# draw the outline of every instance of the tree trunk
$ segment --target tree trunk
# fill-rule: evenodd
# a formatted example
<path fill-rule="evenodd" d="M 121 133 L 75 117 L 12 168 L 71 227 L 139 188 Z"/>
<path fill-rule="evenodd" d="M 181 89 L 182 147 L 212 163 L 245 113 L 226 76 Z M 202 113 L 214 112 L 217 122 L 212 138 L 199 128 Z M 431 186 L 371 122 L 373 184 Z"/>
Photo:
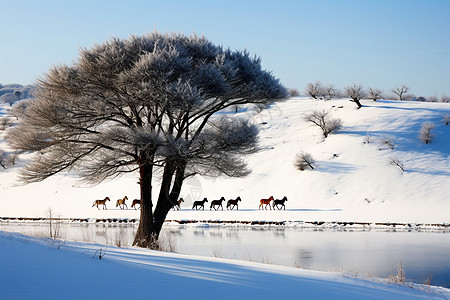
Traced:
<path fill-rule="evenodd" d="M 354 100 L 354 101 L 357 105 L 359 110 L 362 106 L 362 105 L 359 100 L 355 99 Z"/>
<path fill-rule="evenodd" d="M 152 209 L 153 206 L 152 201 L 152 185 L 153 165 L 150 163 L 145 163 L 139 167 L 140 173 L 140 192 L 141 196 L 140 217 L 140 221 L 133 244 L 135 246 L 149 248 L 151 248 L 157 238 L 155 235 L 154 220 Z"/>
<path fill-rule="evenodd" d="M 180 162 L 166 161 L 166 165 L 164 170 L 160 193 L 158 199 L 157 205 L 154 212 L 154 223 L 155 228 L 156 238 L 158 238 L 163 225 L 165 220 L 168 213 L 177 203 L 181 190 L 182 185 L 184 180 L 184 173 L 186 164 L 184 162 Z M 172 186 L 172 181 L 175 174 L 175 178 Z"/>
<path fill-rule="evenodd" d="M 160 191 L 156 207 L 152 212 L 152 198 L 151 194 L 152 190 L 151 181 L 153 168 L 151 164 L 144 165 L 140 167 L 141 201 L 141 208 L 140 221 L 133 245 L 138 247 L 153 248 L 158 249 L 157 241 L 161 230 L 167 215 L 170 210 L 176 203 L 181 191 L 181 187 L 184 180 L 185 163 L 179 164 L 167 159 L 163 173 Z M 172 187 L 172 181 L 175 174 L 175 179 Z"/>

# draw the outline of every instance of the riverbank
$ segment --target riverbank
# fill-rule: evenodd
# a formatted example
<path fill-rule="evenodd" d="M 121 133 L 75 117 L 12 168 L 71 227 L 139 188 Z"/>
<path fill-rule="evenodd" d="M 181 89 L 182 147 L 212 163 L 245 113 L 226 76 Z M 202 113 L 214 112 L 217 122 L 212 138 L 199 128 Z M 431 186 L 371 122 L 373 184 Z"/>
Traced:
<path fill-rule="evenodd" d="M 206 226 L 277 226 L 289 228 L 297 228 L 302 229 L 307 228 L 324 229 L 328 228 L 333 229 L 347 229 L 378 230 L 434 231 L 446 233 L 450 231 L 450 223 L 444 223 L 440 224 L 434 223 L 405 223 L 367 222 L 345 222 L 337 221 L 333 222 L 325 221 L 278 221 L 256 220 L 195 220 L 187 219 L 177 220 L 169 219 L 164 222 L 169 225 L 171 224 L 188 225 L 186 224 Z M 115 224 L 138 224 L 140 219 L 134 218 L 64 218 L 57 217 L 53 218 L 39 217 L 0 217 L 0 222 L 36 222 L 47 223 L 51 222 L 74 223 L 92 223 Z"/>

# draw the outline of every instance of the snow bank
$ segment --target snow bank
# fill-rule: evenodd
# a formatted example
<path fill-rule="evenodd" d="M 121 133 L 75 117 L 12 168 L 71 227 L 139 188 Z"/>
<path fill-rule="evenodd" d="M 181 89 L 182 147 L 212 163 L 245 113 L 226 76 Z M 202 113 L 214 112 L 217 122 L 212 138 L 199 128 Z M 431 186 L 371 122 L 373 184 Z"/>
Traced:
<path fill-rule="evenodd" d="M 68 242 L 62 244 L 45 239 L 25 237 L 21 235 L 0 232 L 0 267 L 1 297 L 5 299 L 94 299 L 150 298 L 157 299 L 329 299 L 445 299 L 450 297 L 450 290 L 444 288 L 390 284 L 346 276 L 342 273 L 329 273 L 248 262 L 239 262 L 213 258 L 207 258 L 133 248 L 126 249 L 109 246 Z M 102 259 L 98 259 L 101 249 Z"/>

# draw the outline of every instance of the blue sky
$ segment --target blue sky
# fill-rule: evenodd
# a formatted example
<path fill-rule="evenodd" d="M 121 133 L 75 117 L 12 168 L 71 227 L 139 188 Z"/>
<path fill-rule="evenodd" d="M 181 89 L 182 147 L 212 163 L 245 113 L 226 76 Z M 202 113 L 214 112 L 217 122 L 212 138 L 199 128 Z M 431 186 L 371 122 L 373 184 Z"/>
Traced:
<path fill-rule="evenodd" d="M 77 59 L 79 49 L 97 44 L 113 37 L 126 38 L 133 34 L 138 35 L 153 31 L 203 34 L 212 42 L 234 49 L 246 49 L 251 53 L 261 57 L 263 67 L 272 72 L 287 87 L 303 91 L 306 83 L 318 80 L 325 84 L 331 83 L 340 88 L 355 83 L 388 91 L 392 88 L 405 84 L 411 88 L 411 93 L 426 96 L 450 95 L 450 1 L 446 0 L 312 0 L 308 1 L 272 0 L 188 0 L 135 1 L 95 0 L 0 0 L 1 23 L 0 58 L 0 83 L 32 83 L 53 65 L 70 64 Z"/>

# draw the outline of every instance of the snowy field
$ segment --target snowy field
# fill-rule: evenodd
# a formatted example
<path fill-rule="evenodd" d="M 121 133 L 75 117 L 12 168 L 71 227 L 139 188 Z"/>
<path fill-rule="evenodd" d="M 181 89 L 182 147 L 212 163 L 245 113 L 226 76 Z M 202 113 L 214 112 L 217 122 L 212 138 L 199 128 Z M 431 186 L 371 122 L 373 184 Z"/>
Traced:
<path fill-rule="evenodd" d="M 200 257 L 132 248 L 120 248 L 101 245 L 66 242 L 62 245 L 45 239 L 32 238 L 10 233 L 0 233 L 0 268 L 0 299 L 122 299 L 126 298 L 147 299 L 315 299 L 450 299 L 450 290 L 442 288 L 425 286 L 389 284 L 373 279 L 356 278 L 350 274 L 318 272 L 301 269 L 239 261 Z M 102 259 L 98 259 L 101 252 Z"/>
<path fill-rule="evenodd" d="M 315 100 L 308 98 L 292 98 L 258 113 L 251 110 L 243 110 L 236 115 L 250 116 L 260 130 L 260 144 L 263 150 L 246 158 L 252 174 L 242 179 L 192 177 L 185 182 L 181 194 L 185 200 L 180 211 L 171 211 L 167 218 L 175 220 L 233 220 L 378 222 L 429 224 L 450 223 L 450 126 L 445 126 L 442 120 L 444 115 L 450 114 L 450 103 L 436 103 L 385 101 L 363 101 L 363 108 L 357 110 L 355 104 L 346 100 Z M 132 174 L 94 186 L 82 185 L 73 174 L 59 175 L 39 183 L 18 187 L 16 168 L 0 172 L 0 217 L 46 217 L 50 207 L 54 216 L 70 218 L 139 218 L 139 210 L 121 210 L 115 207 L 115 201 L 126 196 L 130 199 L 127 204 L 130 209 L 132 199 L 139 198 L 138 174 Z M 342 129 L 324 140 L 320 128 L 305 121 L 303 117 L 314 110 L 328 110 L 332 118 L 340 118 L 343 123 Z M 192 211 L 192 202 L 207 197 L 210 201 L 224 196 L 227 200 L 240 196 L 239 211 L 210 211 L 208 201 L 204 211 Z M 287 196 L 286 211 L 258 211 L 259 199 L 272 196 L 277 199 Z M 315 170 L 299 171 L 294 166 L 295 156 L 302 151 L 310 153 L 316 161 Z M 434 138 L 431 144 L 423 144 L 418 136 L 421 125 L 429 121 L 435 123 Z M 107 204 L 109 210 L 99 210 L 92 206 L 93 201 L 107 196 L 112 199 Z M 403 163 L 405 171 L 389 162 L 395 158 Z M 154 197 L 158 194 L 158 182 L 154 181 Z M 393 145 L 393 149 L 386 145 L 386 139 Z"/>
<path fill-rule="evenodd" d="M 450 126 L 445 126 L 442 121 L 443 116 L 450 113 L 450 104 L 434 103 L 382 101 L 365 101 L 360 111 L 348 100 L 315 100 L 307 98 L 294 98 L 273 106 L 259 113 L 245 109 L 237 114 L 249 116 L 260 129 L 260 143 L 262 151 L 247 158 L 252 174 L 243 179 L 207 178 L 197 176 L 186 181 L 182 191 L 184 202 L 180 211 L 171 211 L 167 218 L 172 220 L 229 221 L 294 221 L 298 224 L 315 221 L 368 222 L 427 224 L 450 224 Z M 355 278 L 349 274 L 317 272 L 278 266 L 157 252 L 141 249 L 67 242 L 59 249 L 47 241 L 3 233 L 0 237 L 1 299 L 21 299 L 35 297 L 38 290 L 40 298 L 52 299 L 91 298 L 150 297 L 158 299 L 192 298 L 237 299 L 298 299 L 303 298 L 326 299 L 395 299 L 450 298 L 449 289 L 420 286 L 413 288 L 384 283 L 380 280 Z M 139 218 L 139 210 L 130 209 L 122 210 L 115 207 L 115 200 L 128 196 L 128 208 L 132 199 L 138 198 L 137 174 L 132 174 L 94 186 L 82 185 L 74 174 L 58 175 L 43 182 L 22 186 L 17 183 L 17 167 L 0 172 L 0 217 L 47 217 L 50 208 L 53 217 L 74 218 Z M 304 115 L 322 109 L 330 111 L 332 117 L 343 120 L 343 128 L 324 139 L 319 128 L 303 120 Z M 204 211 L 192 211 L 192 202 L 207 197 L 210 201 L 224 196 L 227 200 L 240 196 L 239 211 L 210 211 L 208 203 Z M 277 199 L 288 197 L 285 211 L 258 210 L 259 200 L 272 195 Z M 315 170 L 299 171 L 294 166 L 296 154 L 302 151 L 310 153 L 316 159 Z M 419 128 L 427 120 L 436 124 L 432 144 L 423 144 L 418 137 Z M 108 210 L 99 210 L 92 206 L 93 201 L 108 196 L 113 200 L 108 203 Z M 101 248 L 107 251 L 102 260 L 93 258 L 95 252 Z M 389 163 L 395 157 L 403 163 L 405 171 Z M 155 197 L 158 191 L 156 180 L 154 185 Z M 386 146 L 387 139 L 394 147 Z M 26 164 L 25 159 L 17 164 Z"/>

